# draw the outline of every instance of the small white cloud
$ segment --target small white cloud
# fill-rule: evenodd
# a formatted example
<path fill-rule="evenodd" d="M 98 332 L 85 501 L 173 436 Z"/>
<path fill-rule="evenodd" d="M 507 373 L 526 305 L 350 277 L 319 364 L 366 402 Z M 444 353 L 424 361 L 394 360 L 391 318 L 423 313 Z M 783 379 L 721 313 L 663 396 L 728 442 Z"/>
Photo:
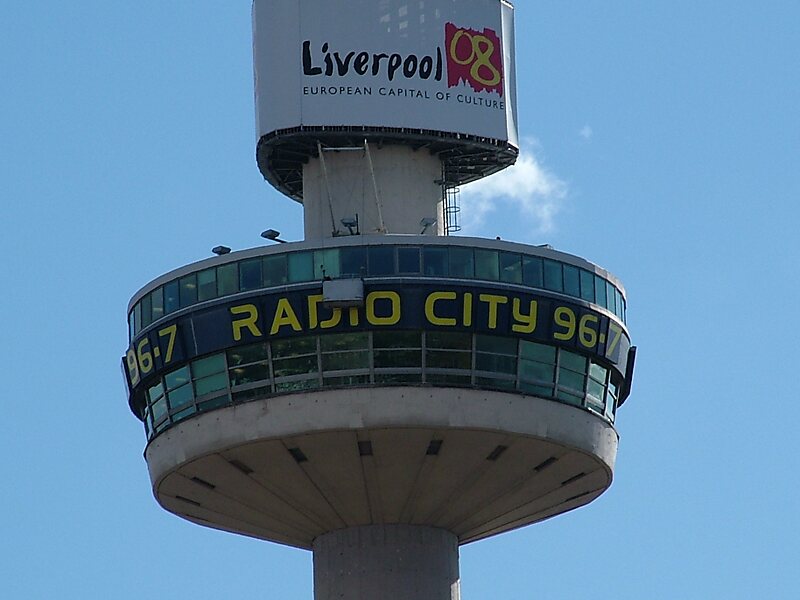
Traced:
<path fill-rule="evenodd" d="M 535 233 L 545 233 L 553 229 L 555 216 L 560 210 L 567 193 L 567 185 L 554 174 L 543 167 L 534 155 L 531 148 L 522 150 L 515 165 L 486 178 L 464 186 L 461 191 L 462 221 L 465 229 L 475 229 L 484 228 L 488 214 L 503 209 L 504 218 L 515 219 L 527 217 L 532 218 L 534 222 L 531 228 Z M 509 208 L 523 214 L 515 215 L 507 210 Z"/>
<path fill-rule="evenodd" d="M 584 125 L 580 130 L 578 133 L 583 139 L 587 140 L 591 138 L 593 134 L 593 132 L 592 128 L 588 125 Z"/>

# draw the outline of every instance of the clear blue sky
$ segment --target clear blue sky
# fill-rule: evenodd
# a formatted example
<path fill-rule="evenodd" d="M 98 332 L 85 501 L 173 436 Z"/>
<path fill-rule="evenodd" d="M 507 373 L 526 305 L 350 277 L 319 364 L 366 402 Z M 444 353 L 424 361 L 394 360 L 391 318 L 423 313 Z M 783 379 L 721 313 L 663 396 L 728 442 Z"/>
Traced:
<path fill-rule="evenodd" d="M 800 4 L 796 0 L 764 2 L 567 2 L 518 0 L 516 16 L 520 134 L 526 139 L 527 172 L 544 185 L 486 205 L 485 196 L 464 193 L 463 210 L 472 215 L 467 233 L 552 246 L 585 257 L 621 276 L 629 294 L 629 329 L 640 350 L 632 396 L 619 413 L 620 446 L 614 485 L 602 498 L 577 512 L 461 549 L 464 600 L 529 599 L 798 598 L 800 537 L 796 404 L 792 374 L 797 372 L 800 198 Z M 311 599 L 311 554 L 197 527 L 160 510 L 150 494 L 141 424 L 129 413 L 118 362 L 126 343 L 126 301 L 142 284 L 174 267 L 206 257 L 220 242 L 237 249 L 258 245 L 263 228 L 280 229 L 288 240 L 302 236 L 301 208 L 264 183 L 255 165 L 249 1 L 32 1 L 6 3 L 0 11 L 0 220 L 5 259 L 0 267 L 0 403 L 0 597 L 13 599 L 268 598 Z"/>

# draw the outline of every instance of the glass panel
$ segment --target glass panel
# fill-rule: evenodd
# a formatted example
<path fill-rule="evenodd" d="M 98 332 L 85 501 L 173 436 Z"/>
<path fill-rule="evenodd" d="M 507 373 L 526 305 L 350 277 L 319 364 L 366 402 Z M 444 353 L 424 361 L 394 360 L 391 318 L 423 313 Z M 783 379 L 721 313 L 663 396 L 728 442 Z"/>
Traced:
<path fill-rule="evenodd" d="M 627 305 L 626 301 L 624 297 L 621 297 L 622 305 L 622 320 L 625 324 L 626 320 L 626 315 Z"/>
<path fill-rule="evenodd" d="M 469 375 L 434 374 L 433 374 L 426 374 L 426 382 L 442 385 L 458 385 L 462 386 L 471 384 Z"/>
<path fill-rule="evenodd" d="M 285 254 L 277 254 L 279 255 L 265 256 L 263 259 L 262 274 L 263 272 L 263 283 L 265 287 L 285 284 L 288 280 L 288 274 L 287 259 Z"/>
<path fill-rule="evenodd" d="M 197 281 L 196 274 L 192 274 L 179 279 L 180 291 L 180 304 L 181 308 L 197 303 Z"/>
<path fill-rule="evenodd" d="M 135 311 L 132 310 L 128 316 L 128 329 L 129 339 L 132 338 L 135 332 Z"/>
<path fill-rule="evenodd" d="M 153 419 L 156 424 L 167 416 L 167 409 L 166 400 L 162 398 L 153 405 Z"/>
<path fill-rule="evenodd" d="M 217 268 L 217 284 L 218 296 L 224 296 L 233 294 L 239 292 L 238 281 L 238 269 L 236 263 L 232 263 L 230 264 L 222 265 Z"/>
<path fill-rule="evenodd" d="M 347 370 L 358 369 L 364 369 L 369 368 L 369 352 L 365 350 L 364 351 L 346 352 L 338 352 L 322 355 L 322 367 L 323 371 Z"/>
<path fill-rule="evenodd" d="M 314 279 L 313 275 L 314 271 L 313 264 L 313 254 L 310 252 L 295 252 L 288 255 L 288 278 L 289 282 L 297 282 L 310 281 Z"/>
<path fill-rule="evenodd" d="M 207 376 L 208 375 L 224 371 L 226 367 L 225 362 L 224 354 L 220 353 L 195 361 L 191 366 L 192 375 L 195 379 Z"/>
<path fill-rule="evenodd" d="M 168 283 L 164 286 L 164 294 L 165 314 L 168 314 L 179 309 L 179 290 L 178 281 L 176 280 Z"/>
<path fill-rule="evenodd" d="M 368 271 L 370 275 L 389 275 L 394 273 L 394 248 L 391 246 L 373 246 L 368 248 Z"/>
<path fill-rule="evenodd" d="M 268 356 L 267 351 L 267 346 L 263 343 L 259 343 L 228 350 L 227 355 L 229 366 L 233 366 L 266 360 Z"/>
<path fill-rule="evenodd" d="M 560 388 L 562 387 L 569 388 L 576 391 L 583 392 L 585 380 L 585 376 L 566 369 L 560 368 L 558 378 L 558 384 Z"/>
<path fill-rule="evenodd" d="M 607 296 L 607 307 L 609 311 L 616 314 L 615 290 L 614 286 L 610 282 L 606 282 Z"/>
<path fill-rule="evenodd" d="M 174 389 L 190 381 L 190 375 L 188 366 L 185 366 L 170 373 L 166 374 L 165 379 L 166 386 L 168 390 Z"/>
<path fill-rule="evenodd" d="M 172 417 L 173 422 L 177 422 L 182 420 L 190 416 L 197 411 L 193 405 L 188 408 L 179 412 Z"/>
<path fill-rule="evenodd" d="M 476 335 L 476 350 L 478 351 L 512 355 L 516 356 L 517 350 L 517 340 L 513 338 L 495 336 L 481 335 Z"/>
<path fill-rule="evenodd" d="M 426 354 L 426 368 L 438 368 L 471 369 L 471 352 L 462 351 L 429 350 Z"/>
<path fill-rule="evenodd" d="M 563 265 L 564 292 L 571 296 L 580 297 L 580 293 L 579 272 L 578 268 L 570 265 Z"/>
<path fill-rule="evenodd" d="M 324 386 L 342 386 L 366 384 L 369 384 L 369 375 L 349 375 L 351 376 L 329 377 L 324 378 Z"/>
<path fill-rule="evenodd" d="M 543 286 L 543 266 L 541 258 L 523 256 L 523 280 L 525 284 L 533 287 L 542 288 Z"/>
<path fill-rule="evenodd" d="M 615 296 L 616 308 L 615 313 L 621 320 L 623 313 L 623 307 L 622 296 L 619 290 L 615 288 Z"/>
<path fill-rule="evenodd" d="M 145 328 L 151 324 L 152 320 L 152 306 L 151 295 L 147 294 L 141 301 L 141 318 L 142 328 Z"/>
<path fill-rule="evenodd" d="M 340 273 L 339 256 L 339 250 L 336 248 L 328 248 L 330 249 L 315 250 L 313 254 L 314 266 L 314 278 L 320 280 L 326 277 L 333 278 L 338 277 Z"/>
<path fill-rule="evenodd" d="M 195 381 L 195 391 L 197 396 L 200 397 L 209 393 L 221 390 L 226 389 L 228 384 L 228 379 L 225 373 L 218 373 L 218 374 L 203 378 Z"/>
<path fill-rule="evenodd" d="M 274 376 L 277 378 L 300 374 L 313 373 L 317 372 L 318 368 L 317 359 L 317 355 L 310 355 L 273 361 Z"/>
<path fill-rule="evenodd" d="M 509 282 L 518 283 L 522 283 L 522 272 L 521 257 L 519 254 L 507 252 L 500 252 L 500 280 Z"/>
<path fill-rule="evenodd" d="M 142 327 L 141 312 L 141 301 L 134 306 L 134 321 L 136 333 L 140 332 Z"/>
<path fill-rule="evenodd" d="M 192 389 L 191 385 L 184 385 L 174 390 L 168 392 L 168 396 L 170 407 L 174 409 L 185 406 L 193 401 Z"/>
<path fill-rule="evenodd" d="M 163 288 L 159 287 L 151 293 L 152 309 L 152 316 L 154 322 L 164 316 L 164 303 Z"/>
<path fill-rule="evenodd" d="M 540 396 L 549 397 L 553 395 L 553 391 L 552 387 L 537 385 L 525 382 L 520 382 L 519 389 Z"/>
<path fill-rule="evenodd" d="M 275 388 L 276 392 L 285 392 L 298 391 L 308 389 L 319 388 L 319 382 L 316 377 L 297 381 L 276 383 Z"/>
<path fill-rule="evenodd" d="M 397 249 L 398 265 L 398 273 L 420 273 L 420 253 L 419 248 L 402 247 Z"/>
<path fill-rule="evenodd" d="M 413 350 L 400 350 L 382 351 L 378 350 L 374 352 L 374 368 L 380 368 L 421 367 L 421 352 L 419 349 Z"/>
<path fill-rule="evenodd" d="M 231 368 L 229 375 L 230 383 L 233 386 L 269 379 L 269 372 L 266 363 L 258 363 L 247 366 Z"/>
<path fill-rule="evenodd" d="M 227 405 L 230 401 L 227 395 L 224 395 L 220 397 L 208 400 L 199 404 L 198 409 L 202 411 L 212 410 Z"/>
<path fill-rule="evenodd" d="M 581 270 L 580 274 L 581 292 L 580 297 L 585 300 L 591 302 L 595 302 L 594 279 L 594 275 L 586 270 Z"/>
<path fill-rule="evenodd" d="M 479 385 L 483 387 L 494 388 L 511 389 L 515 388 L 515 380 L 513 379 L 490 378 L 486 377 L 476 377 L 475 381 L 476 385 Z"/>
<path fill-rule="evenodd" d="M 154 402 L 164 394 L 164 390 L 163 386 L 160 382 L 155 385 L 149 388 L 148 393 L 150 403 Z"/>
<path fill-rule="evenodd" d="M 516 374 L 516 367 L 517 361 L 516 357 L 493 354 L 481 353 L 476 353 L 476 370 L 512 374 Z"/>
<path fill-rule="evenodd" d="M 423 251 L 424 269 L 424 274 L 428 276 L 448 276 L 448 253 L 447 248 L 441 247 L 425 247 Z"/>
<path fill-rule="evenodd" d="M 272 354 L 273 358 L 290 357 L 305 354 L 316 353 L 316 337 L 300 337 L 283 340 L 280 340 L 271 342 L 272 348 Z"/>
<path fill-rule="evenodd" d="M 544 262 L 544 287 L 549 290 L 553 291 L 562 292 L 563 290 L 563 285 L 561 264 L 557 262 L 545 259 Z"/>
<path fill-rule="evenodd" d="M 605 280 L 600 277 L 595 275 L 596 303 L 604 307 L 606 306 L 606 284 Z"/>
<path fill-rule="evenodd" d="M 591 363 L 589 373 L 592 378 L 597 381 L 604 384 L 606 379 L 607 369 L 595 363 Z"/>
<path fill-rule="evenodd" d="M 467 248 L 451 247 L 449 250 L 449 272 L 452 277 L 474 278 L 475 274 L 473 251 L 472 248 Z"/>
<path fill-rule="evenodd" d="M 380 374 L 376 373 L 374 377 L 375 383 L 384 384 L 392 384 L 415 383 L 421 382 L 421 374 Z"/>
<path fill-rule="evenodd" d="M 217 297 L 216 268 L 211 268 L 201 271 L 197 274 L 198 280 L 198 301 L 203 301 L 212 299 Z"/>
<path fill-rule="evenodd" d="M 431 331 L 426 333 L 426 347 L 431 348 L 460 349 L 471 350 L 472 346 L 471 334 L 467 333 L 439 331 Z"/>
<path fill-rule="evenodd" d="M 590 379 L 588 383 L 588 395 L 593 396 L 600 405 L 602 407 L 605 390 L 605 388 L 602 384 Z"/>
<path fill-rule="evenodd" d="M 421 348 L 421 333 L 417 331 L 397 331 L 387 332 L 375 331 L 373 334 L 373 346 L 376 348 Z"/>
<path fill-rule="evenodd" d="M 475 263 L 476 277 L 480 279 L 484 279 L 496 281 L 499 280 L 499 265 L 498 252 L 493 250 L 487 250 L 475 249 Z"/>
<path fill-rule="evenodd" d="M 343 248 L 340 250 L 341 270 L 341 275 L 348 275 L 360 277 L 366 274 L 366 253 L 364 247 L 353 247 L 349 248 Z"/>
<path fill-rule="evenodd" d="M 559 367 L 567 369 L 584 374 L 587 372 L 587 359 L 580 355 L 570 352 L 562 350 L 560 353 L 559 362 Z"/>
<path fill-rule="evenodd" d="M 262 259 L 251 259 L 239 263 L 239 288 L 242 292 L 261 288 L 262 282 Z"/>
<path fill-rule="evenodd" d="M 321 351 L 342 351 L 358 349 L 368 349 L 368 335 L 365 331 L 358 333 L 353 333 L 326 335 L 320 337 Z"/>
<path fill-rule="evenodd" d="M 563 401 L 566 403 L 578 406 L 582 404 L 583 397 L 580 395 L 573 394 L 563 390 L 558 390 L 556 395 L 558 399 Z"/>
<path fill-rule="evenodd" d="M 554 382 L 555 369 L 554 365 L 524 360 L 521 360 L 519 364 L 520 374 L 520 378 L 529 379 L 545 382 Z"/>
<path fill-rule="evenodd" d="M 556 350 L 554 347 L 526 341 L 520 341 L 520 356 L 527 359 L 536 360 L 542 362 L 555 363 L 555 354 Z"/>

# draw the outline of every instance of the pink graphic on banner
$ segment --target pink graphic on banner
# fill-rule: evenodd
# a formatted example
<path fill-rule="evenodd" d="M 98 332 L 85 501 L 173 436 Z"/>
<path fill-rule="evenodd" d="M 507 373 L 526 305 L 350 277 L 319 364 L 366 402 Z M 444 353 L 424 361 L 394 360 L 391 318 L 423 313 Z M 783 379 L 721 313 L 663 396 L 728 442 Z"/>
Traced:
<path fill-rule="evenodd" d="M 474 91 L 497 92 L 501 97 L 503 94 L 503 66 L 501 41 L 494 30 L 486 28 L 481 32 L 470 28 L 461 28 L 448 22 L 445 26 L 445 51 L 447 62 L 448 87 L 453 87 L 463 81 L 470 85 Z"/>

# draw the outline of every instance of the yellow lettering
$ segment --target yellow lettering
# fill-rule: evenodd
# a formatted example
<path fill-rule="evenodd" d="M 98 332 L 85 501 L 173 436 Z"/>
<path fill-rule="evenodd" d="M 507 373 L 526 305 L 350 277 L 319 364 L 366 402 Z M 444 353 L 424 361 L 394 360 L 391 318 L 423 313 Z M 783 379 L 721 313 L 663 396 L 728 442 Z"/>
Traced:
<path fill-rule="evenodd" d="M 529 310 L 528 314 L 521 313 L 521 302 L 519 298 L 513 298 L 513 316 L 514 320 L 521 324 L 515 323 L 511 329 L 515 332 L 527 334 L 531 333 L 535 330 L 536 326 L 538 310 L 538 303 L 534 300 L 530 300 Z"/>
<path fill-rule="evenodd" d="M 391 291 L 375 291 L 368 294 L 366 300 L 366 317 L 368 322 L 373 325 L 394 325 L 400 321 L 401 315 L 400 297 L 398 293 Z M 388 316 L 380 317 L 375 314 L 375 302 L 382 299 L 389 300 L 391 304 L 391 312 Z"/>
<path fill-rule="evenodd" d="M 489 306 L 488 323 L 488 329 L 496 329 L 497 325 L 497 308 L 499 304 L 505 304 L 508 302 L 508 298 L 504 296 L 493 295 L 489 294 L 480 294 L 478 299 L 482 302 L 486 302 Z"/>
<path fill-rule="evenodd" d="M 320 324 L 323 329 L 326 329 L 335 327 L 341 322 L 342 312 L 341 308 L 333 308 L 331 317 Z"/>
<path fill-rule="evenodd" d="M 294 331 L 302 331 L 302 328 L 298 319 L 287 298 L 284 298 L 279 299 L 274 318 L 271 327 L 270 334 L 274 335 L 279 332 L 280 328 L 284 326 L 291 326 Z"/>
<path fill-rule="evenodd" d="M 470 327 L 472 324 L 472 303 L 473 297 L 472 293 L 468 292 L 464 294 L 463 315 L 463 325 L 466 327 Z"/>
<path fill-rule="evenodd" d="M 438 300 L 456 300 L 456 292 L 433 292 L 426 297 L 425 308 L 425 314 L 429 323 L 442 326 L 456 326 L 456 318 L 451 318 L 437 317 L 435 313 L 435 305 Z"/>
<path fill-rule="evenodd" d="M 357 326 L 359 323 L 359 313 L 357 307 L 351 307 L 349 310 L 349 322 L 351 326 Z"/>
<path fill-rule="evenodd" d="M 309 323 L 309 329 L 315 329 L 319 324 L 318 314 L 318 310 L 317 306 L 323 299 L 323 295 L 319 294 L 320 295 L 309 295 L 307 298 L 308 305 Z"/>
<path fill-rule="evenodd" d="M 242 337 L 242 329 L 247 329 L 253 337 L 261 337 L 263 334 L 258 328 L 256 324 L 258 317 L 258 310 L 256 306 L 252 304 L 231 307 L 230 311 L 232 315 L 248 315 L 242 318 L 233 320 L 232 323 L 233 337 L 235 341 L 241 341 Z"/>

